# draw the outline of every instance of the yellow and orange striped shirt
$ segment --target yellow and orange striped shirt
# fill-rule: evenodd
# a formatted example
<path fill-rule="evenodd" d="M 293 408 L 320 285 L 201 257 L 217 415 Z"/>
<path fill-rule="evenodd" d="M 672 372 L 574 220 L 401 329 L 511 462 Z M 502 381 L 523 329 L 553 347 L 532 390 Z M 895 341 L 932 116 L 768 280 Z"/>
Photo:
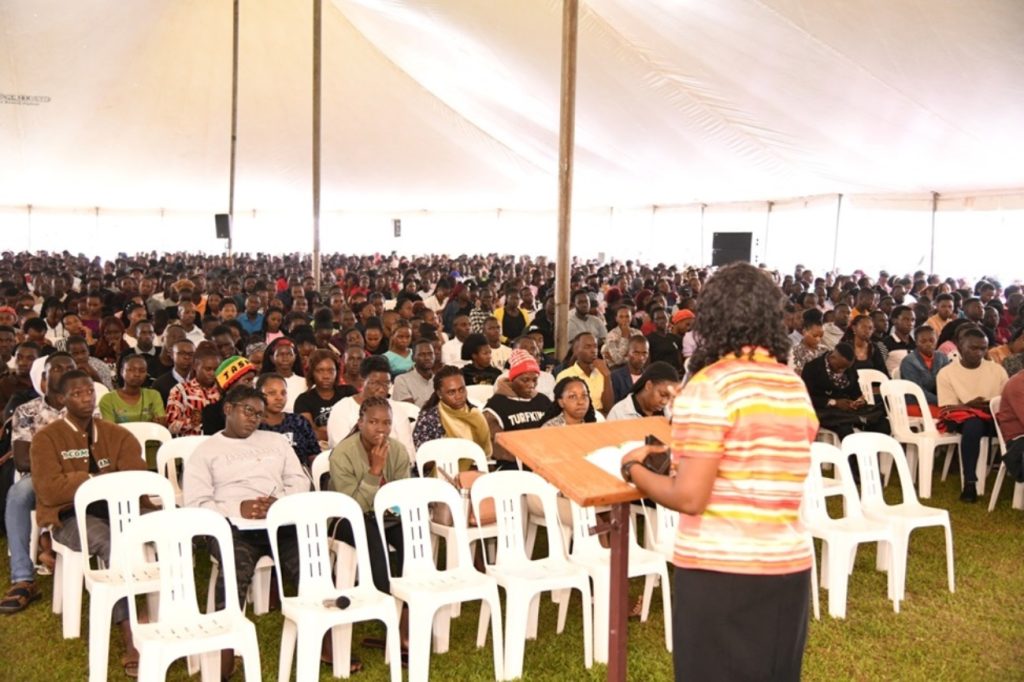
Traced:
<path fill-rule="evenodd" d="M 758 348 L 749 356 L 724 358 L 698 372 L 679 394 L 673 405 L 672 448 L 674 458 L 704 458 L 721 460 L 708 505 L 701 516 L 680 515 L 673 562 L 680 567 L 729 573 L 775 575 L 794 573 L 811 568 L 811 547 L 799 517 L 803 483 L 810 466 L 810 447 L 819 426 L 804 384 L 790 368 L 775 361 L 764 349 Z"/>

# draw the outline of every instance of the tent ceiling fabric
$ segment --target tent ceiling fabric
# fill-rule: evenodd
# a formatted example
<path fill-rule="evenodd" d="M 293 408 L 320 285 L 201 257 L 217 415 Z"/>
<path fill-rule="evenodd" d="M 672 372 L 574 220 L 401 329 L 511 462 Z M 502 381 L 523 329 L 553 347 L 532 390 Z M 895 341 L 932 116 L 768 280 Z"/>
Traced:
<path fill-rule="evenodd" d="M 575 205 L 580 208 L 761 200 L 830 193 L 912 194 L 1024 187 L 1024 77 L 1024 4 L 1018 0 L 647 0 L 583 0 L 580 20 Z M 552 209 L 556 203 L 561 1 L 476 2 L 455 0 L 327 0 L 324 13 L 323 210 Z M 231 0 L 79 0 L 5 0 L 0 3 L 0 150 L 0 205 L 201 210 L 225 210 L 230 146 Z M 237 210 L 308 211 L 310 206 L 312 3 L 289 0 L 241 0 Z"/>

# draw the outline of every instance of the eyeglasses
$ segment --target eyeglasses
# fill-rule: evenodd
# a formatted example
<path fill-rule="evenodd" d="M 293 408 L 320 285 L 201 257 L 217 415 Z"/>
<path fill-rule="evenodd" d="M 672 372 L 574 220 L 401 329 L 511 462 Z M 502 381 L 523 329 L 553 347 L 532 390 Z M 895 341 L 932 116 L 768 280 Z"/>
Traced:
<path fill-rule="evenodd" d="M 251 418 L 255 418 L 261 420 L 265 417 L 265 412 L 249 405 L 241 405 L 240 408 L 245 416 Z"/>

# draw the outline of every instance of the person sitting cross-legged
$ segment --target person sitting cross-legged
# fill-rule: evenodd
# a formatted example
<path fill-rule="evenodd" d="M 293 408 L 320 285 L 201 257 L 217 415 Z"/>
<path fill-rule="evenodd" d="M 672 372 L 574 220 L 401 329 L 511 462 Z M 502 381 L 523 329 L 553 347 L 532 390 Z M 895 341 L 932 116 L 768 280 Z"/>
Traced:
<path fill-rule="evenodd" d="M 185 468 L 183 480 L 184 505 L 217 511 L 228 519 L 265 519 L 269 509 L 279 497 L 310 490 L 309 481 L 286 439 L 279 434 L 257 430 L 265 414 L 265 400 L 261 392 L 241 384 L 229 390 L 224 399 L 225 428 L 195 448 Z M 271 554 L 269 538 L 263 529 L 240 529 L 235 521 L 231 529 L 236 570 L 237 585 L 225 587 L 222 572 L 216 586 L 215 600 L 218 609 L 222 609 L 229 592 L 244 608 L 245 598 L 259 558 Z M 294 534 L 286 534 L 280 545 L 281 571 L 292 582 L 298 578 L 299 561 Z M 234 664 L 233 651 L 222 651 L 221 675 L 230 676 Z M 220 548 L 211 546 L 211 555 L 219 558 Z"/>
<path fill-rule="evenodd" d="M 142 470 L 146 468 L 139 443 L 127 430 L 115 424 L 94 418 L 96 403 L 95 389 L 92 378 L 85 371 L 73 370 L 63 374 L 59 386 L 65 410 L 63 418 L 56 420 L 37 433 L 32 441 L 30 453 L 36 499 L 37 519 L 40 526 L 51 526 L 54 540 L 76 551 L 82 550 L 73 499 L 78 487 L 92 477 L 120 471 Z M 76 510 L 85 513 L 90 552 L 109 565 L 111 549 L 109 519 L 100 509 L 95 516 L 91 510 Z M 137 676 L 138 653 L 133 644 L 126 600 L 121 598 L 113 607 L 112 622 L 119 627 L 125 651 L 123 660 L 124 672 L 129 676 Z"/>

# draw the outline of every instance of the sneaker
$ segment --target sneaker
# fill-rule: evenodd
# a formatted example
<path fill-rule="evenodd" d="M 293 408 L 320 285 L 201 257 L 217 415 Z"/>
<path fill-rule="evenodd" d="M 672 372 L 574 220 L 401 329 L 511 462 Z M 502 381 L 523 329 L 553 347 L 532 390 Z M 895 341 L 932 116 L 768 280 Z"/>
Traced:
<path fill-rule="evenodd" d="M 964 488 L 960 496 L 960 501 L 968 503 L 976 503 L 978 499 L 978 495 L 976 489 L 976 485 L 973 483 L 965 483 Z"/>

